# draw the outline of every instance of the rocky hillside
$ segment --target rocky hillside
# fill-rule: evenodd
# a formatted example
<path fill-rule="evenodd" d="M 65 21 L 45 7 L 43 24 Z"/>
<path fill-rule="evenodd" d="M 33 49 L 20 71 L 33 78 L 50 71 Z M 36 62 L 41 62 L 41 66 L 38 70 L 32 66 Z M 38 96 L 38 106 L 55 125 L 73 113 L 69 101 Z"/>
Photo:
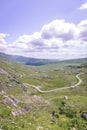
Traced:
<path fill-rule="evenodd" d="M 79 64 L 78 68 L 76 64 L 73 64 L 73 68 L 71 65 L 70 67 L 70 62 L 65 64 L 63 63 L 60 68 L 60 63 L 51 66 L 51 65 L 41 67 L 37 67 L 27 66 L 11 62 L 11 61 L 2 56 L 1 58 L 0 56 L 0 130 L 81 130 L 86 130 L 87 128 L 87 99 L 86 101 L 87 93 L 87 68 L 86 64 L 82 65 Z M 76 75 L 80 73 L 85 73 L 82 75 L 80 75 L 82 82 L 79 86 L 75 86 L 75 87 L 62 90 L 59 88 L 75 85 L 78 81 L 78 79 L 76 79 Z M 52 92 L 44 92 L 42 93 L 38 91 L 38 88 L 43 91 L 48 91 L 50 90 L 57 89 L 59 90 Z"/>

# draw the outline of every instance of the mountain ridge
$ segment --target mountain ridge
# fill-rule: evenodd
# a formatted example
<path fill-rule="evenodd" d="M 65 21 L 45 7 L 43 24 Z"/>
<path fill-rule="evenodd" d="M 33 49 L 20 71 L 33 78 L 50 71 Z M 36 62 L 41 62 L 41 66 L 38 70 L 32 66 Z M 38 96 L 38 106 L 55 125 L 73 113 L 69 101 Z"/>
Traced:
<path fill-rule="evenodd" d="M 0 57 L 4 58 L 5 59 L 10 60 L 14 62 L 20 63 L 26 65 L 31 65 L 38 66 L 47 64 L 52 63 L 58 62 L 60 60 L 50 59 L 42 59 L 27 57 L 15 55 L 13 55 L 2 53 L 0 51 Z"/>
<path fill-rule="evenodd" d="M 45 59 L 41 58 L 43 59 L 28 57 L 23 56 L 13 55 L 7 54 L 0 52 L 0 58 L 4 58 L 5 60 L 9 60 L 14 62 L 19 63 L 26 65 L 36 66 L 40 66 L 49 64 L 60 63 L 58 62 L 63 63 L 71 63 L 69 64 L 74 63 L 79 63 L 77 64 L 82 63 L 84 64 L 85 62 L 86 64 L 87 58 L 83 58 L 73 59 L 64 60 L 52 59 Z"/>

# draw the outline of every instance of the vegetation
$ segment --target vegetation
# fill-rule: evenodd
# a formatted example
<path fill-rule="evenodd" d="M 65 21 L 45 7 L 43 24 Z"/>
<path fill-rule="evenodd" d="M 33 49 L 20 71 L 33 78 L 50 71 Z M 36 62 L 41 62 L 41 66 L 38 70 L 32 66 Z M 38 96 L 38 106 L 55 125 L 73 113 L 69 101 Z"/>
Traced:
<path fill-rule="evenodd" d="M 48 65 L 35 67 L 22 65 L 14 63 L 13 63 L 5 58 L 1 57 L 0 60 L 0 129 L 3 130 L 87 130 L 87 119 L 83 117 L 83 113 L 87 114 L 87 63 L 85 58 L 85 60 L 69 61 L 61 62 L 53 64 L 53 63 Z M 35 88 L 31 87 L 31 85 L 38 86 L 42 90 L 51 90 L 56 88 L 60 88 L 74 85 L 78 82 L 76 78 L 76 74 L 82 72 L 85 74 L 80 76 L 82 80 L 82 82 L 78 87 L 61 90 L 55 91 L 56 92 L 42 93 L 38 92 Z M 65 99 L 64 96 L 68 96 L 68 99 Z M 26 92 L 24 88 L 24 86 L 26 88 Z"/>

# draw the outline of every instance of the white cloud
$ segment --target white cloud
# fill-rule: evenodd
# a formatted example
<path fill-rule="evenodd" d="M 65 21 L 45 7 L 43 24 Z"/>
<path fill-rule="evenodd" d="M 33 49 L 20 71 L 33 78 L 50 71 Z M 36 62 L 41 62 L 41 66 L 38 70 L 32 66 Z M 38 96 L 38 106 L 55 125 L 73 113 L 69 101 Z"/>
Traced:
<path fill-rule="evenodd" d="M 50 58 L 67 59 L 74 58 L 87 57 L 87 20 L 81 21 L 78 25 L 72 24 L 74 23 L 69 23 L 64 20 L 55 20 L 50 23 L 43 26 L 40 32 L 35 32 L 35 33 L 31 35 L 27 35 L 25 34 L 19 37 L 18 38 L 15 42 L 11 44 L 7 44 L 5 40 L 5 34 L 1 35 L 0 40 L 2 40 L 0 48 L 3 52 L 6 52 L 12 54 L 27 56 L 31 57 L 42 58 Z"/>
<path fill-rule="evenodd" d="M 83 20 L 85 21 L 81 21 L 78 25 L 79 31 L 79 39 L 83 40 L 81 41 L 86 41 L 87 43 L 87 20 Z"/>
<path fill-rule="evenodd" d="M 73 36 L 74 38 L 75 33 L 72 33 L 76 31 L 76 28 L 74 24 L 72 23 L 68 23 L 63 20 L 54 20 L 54 21 L 47 25 L 44 25 L 41 31 L 43 39 L 44 38 L 45 39 L 49 39 L 54 37 L 55 38 L 59 38 L 63 40 L 68 40 L 72 39 Z"/>
<path fill-rule="evenodd" d="M 83 10 L 87 9 L 87 3 L 82 4 L 79 9 L 79 10 Z"/>
<path fill-rule="evenodd" d="M 8 35 L 9 37 L 9 34 L 1 33 L 0 34 L 0 52 L 6 52 L 6 51 L 8 47 L 8 45 L 5 39 Z"/>
<path fill-rule="evenodd" d="M 0 44 L 3 44 L 1 43 L 5 44 L 6 43 L 5 39 L 8 35 L 9 34 L 1 33 L 0 34 Z"/>

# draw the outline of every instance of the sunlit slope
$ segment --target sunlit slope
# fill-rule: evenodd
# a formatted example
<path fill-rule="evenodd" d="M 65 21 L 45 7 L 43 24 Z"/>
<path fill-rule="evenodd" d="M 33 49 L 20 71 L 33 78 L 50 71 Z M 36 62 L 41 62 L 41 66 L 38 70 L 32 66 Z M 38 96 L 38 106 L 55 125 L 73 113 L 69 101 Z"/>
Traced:
<path fill-rule="evenodd" d="M 71 130 L 75 129 L 80 130 L 86 129 L 87 125 L 87 120 L 82 117 L 84 111 L 86 115 L 87 109 L 87 98 L 86 100 L 87 94 L 87 72 L 86 59 L 84 63 L 80 61 L 81 62 L 77 64 L 75 61 L 73 64 L 69 61 L 63 62 L 62 63 L 50 64 L 46 66 L 33 67 L 31 66 L 26 66 L 10 62 L 8 59 L 4 58 L 0 58 L 0 128 L 3 130 L 40 130 L 38 129 L 47 130 Z M 70 86 L 75 84 L 79 81 L 76 79 L 76 75 L 80 73 L 84 73 L 85 74 L 78 76 L 81 78 L 82 82 L 78 87 L 72 88 L 57 91 L 46 93 L 41 93 L 39 92 L 34 88 L 39 87 L 41 90 L 46 91 L 54 89 L 59 88 Z M 67 99 L 64 98 L 66 95 Z M 31 87 L 32 85 L 35 86 Z"/>

